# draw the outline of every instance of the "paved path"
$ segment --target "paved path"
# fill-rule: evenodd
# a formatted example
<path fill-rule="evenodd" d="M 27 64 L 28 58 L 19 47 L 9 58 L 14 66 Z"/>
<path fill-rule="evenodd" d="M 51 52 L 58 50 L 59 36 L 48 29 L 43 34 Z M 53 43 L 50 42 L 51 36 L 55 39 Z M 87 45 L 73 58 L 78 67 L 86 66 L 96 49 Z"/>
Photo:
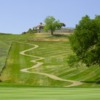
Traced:
<path fill-rule="evenodd" d="M 27 52 L 35 49 L 39 47 L 39 46 L 35 44 L 31 44 L 27 43 L 26 44 L 34 46 L 31 48 L 20 52 L 21 55 L 30 57 L 34 57 L 37 59 L 33 60 L 30 61 L 36 64 L 32 66 L 33 67 L 21 69 L 20 71 L 26 73 L 32 73 L 40 75 L 43 75 L 48 77 L 54 80 L 57 80 L 67 82 L 71 82 L 72 84 L 65 87 L 79 86 L 78 85 L 84 84 L 83 83 L 79 81 L 69 80 L 58 77 L 58 76 L 46 73 L 38 72 L 34 72 L 33 70 L 33 72 L 29 70 L 42 66 L 40 65 L 43 65 L 43 62 L 38 62 L 41 60 L 45 59 L 45 58 L 37 56 L 30 55 L 25 52 Z"/>

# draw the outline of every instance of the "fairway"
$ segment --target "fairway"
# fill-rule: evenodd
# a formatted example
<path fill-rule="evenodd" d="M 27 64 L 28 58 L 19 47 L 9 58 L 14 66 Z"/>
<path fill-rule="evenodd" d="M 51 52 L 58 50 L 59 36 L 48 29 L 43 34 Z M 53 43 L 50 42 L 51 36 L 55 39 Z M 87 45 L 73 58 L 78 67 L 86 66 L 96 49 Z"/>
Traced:
<path fill-rule="evenodd" d="M 36 88 L 14 88 L 8 87 L 10 88 L 5 87 L 7 88 L 3 87 L 0 87 L 0 100 L 100 100 L 100 89 L 96 88 L 38 88 L 40 87 Z"/>

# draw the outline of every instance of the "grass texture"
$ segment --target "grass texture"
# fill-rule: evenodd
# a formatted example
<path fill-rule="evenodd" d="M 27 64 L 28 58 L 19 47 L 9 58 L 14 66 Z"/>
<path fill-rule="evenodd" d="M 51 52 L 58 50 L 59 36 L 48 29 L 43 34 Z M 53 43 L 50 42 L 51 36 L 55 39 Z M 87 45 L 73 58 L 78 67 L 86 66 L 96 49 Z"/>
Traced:
<path fill-rule="evenodd" d="M 1 87 L 0 90 L 0 99 L 3 100 L 100 100 L 100 89 L 96 88 L 66 88 L 68 89 L 64 88 L 14 88 L 8 87 L 10 88 Z"/>

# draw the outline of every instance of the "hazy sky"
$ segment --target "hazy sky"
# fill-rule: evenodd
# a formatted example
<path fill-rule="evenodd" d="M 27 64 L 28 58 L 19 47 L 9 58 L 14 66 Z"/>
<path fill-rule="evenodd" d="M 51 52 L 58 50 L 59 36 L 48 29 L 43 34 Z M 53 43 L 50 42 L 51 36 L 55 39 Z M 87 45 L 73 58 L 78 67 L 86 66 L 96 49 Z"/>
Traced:
<path fill-rule="evenodd" d="M 75 27 L 75 26 L 83 16 L 88 15 L 92 18 L 96 17 L 94 16 L 96 15 L 100 15 L 100 0 L 0 0 L 0 32 L 11 33 L 21 33 L 28 30 L 28 29 L 33 27 L 34 26 L 38 25 L 39 23 L 44 21 L 44 19 L 48 16 L 53 16 L 57 19 L 58 19 L 66 24 L 66 27 Z"/>

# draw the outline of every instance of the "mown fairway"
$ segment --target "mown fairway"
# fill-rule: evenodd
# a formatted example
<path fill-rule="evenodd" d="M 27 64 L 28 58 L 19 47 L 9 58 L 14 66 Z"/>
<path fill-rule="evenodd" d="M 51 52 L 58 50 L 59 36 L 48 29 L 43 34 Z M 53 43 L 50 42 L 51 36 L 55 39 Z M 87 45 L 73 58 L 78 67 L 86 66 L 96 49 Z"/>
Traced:
<path fill-rule="evenodd" d="M 0 87 L 0 100 L 100 100 L 100 89 L 96 88 L 10 88 L 10 87 L 8 88 Z"/>

